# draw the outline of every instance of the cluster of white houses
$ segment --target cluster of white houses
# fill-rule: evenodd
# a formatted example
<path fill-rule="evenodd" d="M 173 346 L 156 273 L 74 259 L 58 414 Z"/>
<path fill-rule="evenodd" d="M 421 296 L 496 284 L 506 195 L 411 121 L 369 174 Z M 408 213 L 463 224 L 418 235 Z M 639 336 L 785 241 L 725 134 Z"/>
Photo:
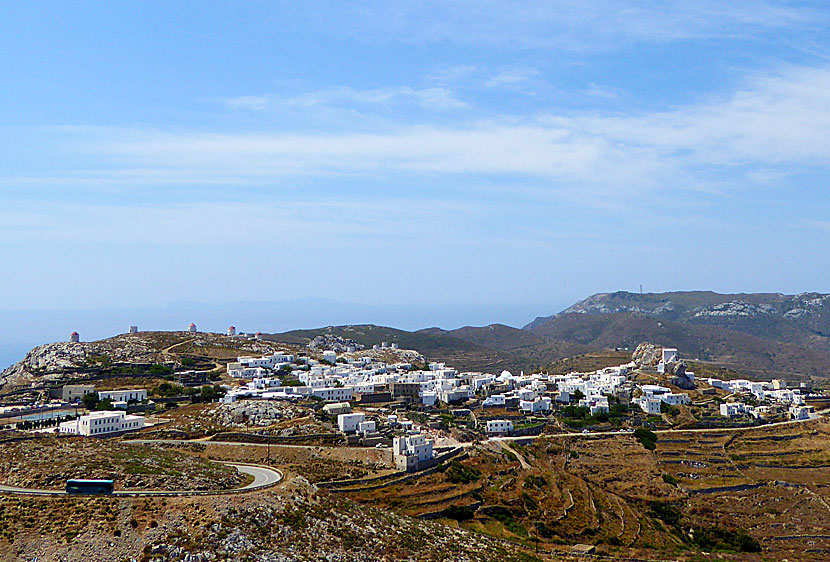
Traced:
<path fill-rule="evenodd" d="M 713 387 L 725 390 L 735 395 L 734 400 L 720 405 L 720 414 L 725 417 L 751 416 L 757 418 L 766 417 L 772 404 L 785 408 L 792 419 L 799 420 L 809 419 L 814 416 L 814 407 L 805 405 L 805 398 L 800 389 L 788 389 L 785 380 L 775 379 L 769 382 L 759 382 L 740 379 L 725 381 L 719 379 L 711 378 L 707 382 Z M 753 397 L 755 401 L 763 404 L 750 404 L 739 401 L 742 395 Z"/>
<path fill-rule="evenodd" d="M 407 363 L 388 364 L 373 357 L 350 353 L 338 356 L 335 351 L 324 351 L 321 360 L 277 352 L 263 357 L 240 357 L 228 366 L 228 372 L 232 377 L 249 379 L 246 383 L 228 392 L 224 399 L 230 402 L 242 397 L 273 399 L 294 399 L 314 397 L 330 403 L 356 400 L 368 402 L 403 401 L 430 407 L 438 403 L 453 404 L 483 396 L 481 406 L 486 407 L 511 409 L 527 415 L 549 413 L 556 404 L 575 404 L 589 409 L 592 416 L 610 411 L 609 397 L 625 397 L 648 415 L 660 415 L 664 404 L 674 406 L 691 404 L 689 394 L 656 384 L 637 384 L 627 376 L 637 367 L 633 362 L 586 373 L 573 372 L 566 375 L 550 375 L 542 373 L 512 375 L 508 370 L 496 375 L 477 372 L 460 372 L 442 363 L 429 363 L 426 369 L 417 369 Z M 764 383 L 741 380 L 726 381 L 705 379 L 711 386 L 737 393 L 752 393 L 759 401 L 803 408 L 803 400 L 798 390 L 788 390 L 783 380 Z M 658 372 L 665 372 L 679 357 L 676 349 L 664 348 L 657 367 Z M 300 386 L 284 386 L 280 380 L 269 375 L 280 369 L 291 369 Z M 508 420 L 491 420 L 487 427 L 488 434 L 510 433 L 514 428 Z M 720 412 L 725 416 L 764 413 L 727 404 Z M 807 409 L 790 411 L 793 417 L 804 416 Z M 694 373 L 686 371 L 685 380 L 695 383 Z"/>

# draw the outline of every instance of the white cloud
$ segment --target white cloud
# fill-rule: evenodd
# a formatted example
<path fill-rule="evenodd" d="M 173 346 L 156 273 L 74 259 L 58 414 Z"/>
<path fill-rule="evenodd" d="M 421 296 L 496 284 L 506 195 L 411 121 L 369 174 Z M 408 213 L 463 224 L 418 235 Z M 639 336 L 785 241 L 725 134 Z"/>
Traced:
<path fill-rule="evenodd" d="M 489 79 L 485 84 L 488 87 L 498 88 L 499 87 L 512 87 L 518 85 L 522 85 L 539 75 L 539 71 L 534 68 L 520 67 L 516 67 L 503 70 Z"/>
<path fill-rule="evenodd" d="M 358 8 L 348 5 L 331 5 L 327 17 L 345 17 L 354 23 L 348 28 L 336 28 L 331 32 L 349 34 L 357 39 L 384 37 L 397 42 L 447 42 L 527 48 L 604 49 L 626 43 L 660 43 L 693 39 L 747 37 L 791 27 L 822 29 L 822 16 L 815 9 L 777 0 L 736 0 L 729 2 L 714 0 L 672 0 L 658 3 L 648 0 L 562 0 L 552 3 L 512 0 L 486 0 L 475 4 L 475 8 L 463 0 L 437 0 L 408 4 L 396 4 L 385 2 L 369 2 Z"/>
<path fill-rule="evenodd" d="M 298 108 L 321 106 L 339 107 L 346 106 L 387 106 L 414 105 L 424 109 L 442 111 L 467 108 L 467 104 L 456 97 L 453 91 L 445 87 L 414 88 L 409 86 L 369 89 L 357 89 L 349 87 L 332 88 L 291 96 L 264 95 L 260 96 L 245 96 L 220 99 L 230 109 L 262 111 L 282 106 Z"/>
<path fill-rule="evenodd" d="M 84 146 L 94 163 L 91 169 L 44 178 L 16 179 L 33 182 L 81 182 L 85 176 L 98 183 L 238 183 L 272 185 L 289 182 L 292 177 L 351 175 L 392 182 L 397 178 L 456 176 L 460 181 L 444 177 L 444 184 L 472 184 L 471 177 L 488 177 L 489 184 L 508 187 L 521 177 L 587 198 L 629 195 L 657 189 L 688 189 L 726 194 L 731 185 L 769 184 L 795 170 L 800 172 L 811 167 L 826 172 L 830 154 L 826 138 L 830 125 L 830 69 L 797 67 L 772 75 L 755 77 L 733 94 L 666 111 L 633 114 L 561 113 L 521 119 L 506 116 L 459 125 L 385 126 L 366 133 L 314 132 L 278 132 L 258 134 L 220 134 L 112 129 L 73 130 L 71 146 Z M 397 94 L 348 91 L 340 97 L 364 97 L 375 104 Z"/>
<path fill-rule="evenodd" d="M 830 145 L 825 141 L 830 127 L 830 68 L 789 68 L 777 75 L 757 77 L 743 89 L 723 98 L 666 111 L 629 116 L 552 116 L 545 121 L 551 125 L 579 131 L 617 143 L 654 150 L 661 158 L 670 157 L 691 165 L 727 166 L 813 163 L 825 165 L 830 157 Z"/>

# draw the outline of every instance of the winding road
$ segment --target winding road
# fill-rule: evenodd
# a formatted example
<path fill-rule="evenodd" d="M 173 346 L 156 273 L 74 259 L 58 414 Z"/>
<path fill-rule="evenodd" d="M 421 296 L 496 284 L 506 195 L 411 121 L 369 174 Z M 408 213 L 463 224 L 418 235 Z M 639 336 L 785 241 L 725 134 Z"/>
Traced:
<path fill-rule="evenodd" d="M 281 471 L 260 465 L 232 463 L 223 463 L 236 468 L 240 472 L 251 476 L 255 479 L 245 487 L 225 490 L 117 490 L 111 495 L 132 497 L 145 496 L 194 496 L 221 495 L 245 493 L 270 487 L 280 482 L 283 477 Z M 0 493 L 6 493 L 24 495 L 47 495 L 52 496 L 67 495 L 64 490 L 25 488 L 0 485 Z"/>

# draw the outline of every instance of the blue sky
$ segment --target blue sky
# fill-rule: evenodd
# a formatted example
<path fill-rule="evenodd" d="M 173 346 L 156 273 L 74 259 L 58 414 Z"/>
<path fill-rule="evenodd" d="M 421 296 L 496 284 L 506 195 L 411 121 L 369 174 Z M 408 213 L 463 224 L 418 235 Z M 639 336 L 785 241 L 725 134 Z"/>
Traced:
<path fill-rule="evenodd" d="M 511 309 L 549 314 L 593 292 L 623 289 L 802 292 L 829 291 L 830 200 L 826 193 L 830 155 L 830 12 L 821 2 L 603 2 L 244 2 L 18 3 L 4 6 L 0 24 L 0 261 L 0 312 L 162 309 L 172 303 L 286 302 L 321 298 L 360 305 L 394 305 L 409 311 L 391 322 L 411 326 L 464 321 L 414 312 L 421 306 L 481 307 L 468 322 L 521 321 Z M 307 326 L 301 313 L 288 320 Z"/>

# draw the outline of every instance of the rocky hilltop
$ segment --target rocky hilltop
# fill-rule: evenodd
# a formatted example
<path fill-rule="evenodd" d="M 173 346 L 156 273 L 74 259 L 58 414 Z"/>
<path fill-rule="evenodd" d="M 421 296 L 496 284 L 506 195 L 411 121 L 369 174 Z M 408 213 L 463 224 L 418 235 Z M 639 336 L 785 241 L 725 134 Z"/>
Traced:
<path fill-rule="evenodd" d="M 47 386 L 71 378 L 100 374 L 137 365 L 165 365 L 175 368 L 183 366 L 183 360 L 189 364 L 214 365 L 216 360 L 232 358 L 240 354 L 266 354 L 286 347 L 269 342 L 209 333 L 171 332 L 146 332 L 135 334 L 124 334 L 101 340 L 89 342 L 59 342 L 45 344 L 34 348 L 19 362 L 0 373 L 0 387 L 4 393 L 31 386 Z"/>
<path fill-rule="evenodd" d="M 620 292 L 595 294 L 565 309 L 561 314 L 577 313 L 582 314 L 606 314 L 626 312 L 683 321 L 695 319 L 740 318 L 749 318 L 767 316 L 776 316 L 794 320 L 818 320 L 830 315 L 830 294 L 808 293 L 789 295 L 773 293 L 739 294 L 724 294 L 702 291 L 640 294 L 620 291 Z"/>

